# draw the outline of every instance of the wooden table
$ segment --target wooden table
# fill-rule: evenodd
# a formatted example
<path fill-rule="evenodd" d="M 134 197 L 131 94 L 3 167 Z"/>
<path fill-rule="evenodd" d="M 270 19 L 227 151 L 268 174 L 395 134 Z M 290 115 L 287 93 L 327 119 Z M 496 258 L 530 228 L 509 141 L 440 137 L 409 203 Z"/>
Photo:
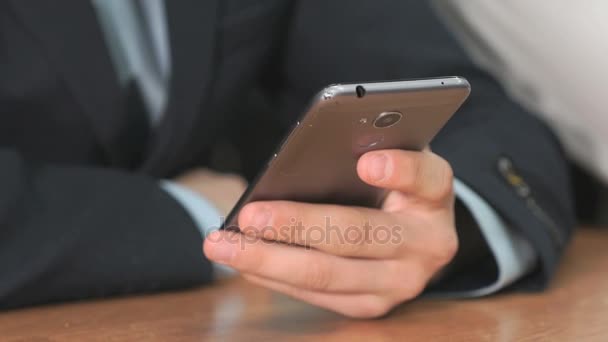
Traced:
<path fill-rule="evenodd" d="M 481 300 L 421 300 L 402 307 L 386 318 L 378 320 L 350 320 L 251 285 L 239 280 L 226 281 L 215 286 L 195 291 L 35 308 L 0 314 L 0 341 L 132 341 L 137 340 L 154 341 L 250 340 L 319 338 L 325 341 L 415 340 L 430 341 L 525 341 L 531 340 L 566 341 L 608 341 L 608 229 L 586 229 L 581 231 L 570 249 L 551 290 L 543 294 L 522 294 L 495 296 Z"/>

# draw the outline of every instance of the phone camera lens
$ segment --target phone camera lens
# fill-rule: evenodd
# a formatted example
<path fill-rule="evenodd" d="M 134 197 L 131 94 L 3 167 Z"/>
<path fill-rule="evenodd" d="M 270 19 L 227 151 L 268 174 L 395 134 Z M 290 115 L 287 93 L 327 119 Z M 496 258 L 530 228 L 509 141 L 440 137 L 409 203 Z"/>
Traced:
<path fill-rule="evenodd" d="M 396 124 L 401 120 L 403 115 L 399 112 L 385 112 L 381 114 L 375 119 L 374 123 L 374 127 L 379 128 L 387 128 L 392 126 Z"/>

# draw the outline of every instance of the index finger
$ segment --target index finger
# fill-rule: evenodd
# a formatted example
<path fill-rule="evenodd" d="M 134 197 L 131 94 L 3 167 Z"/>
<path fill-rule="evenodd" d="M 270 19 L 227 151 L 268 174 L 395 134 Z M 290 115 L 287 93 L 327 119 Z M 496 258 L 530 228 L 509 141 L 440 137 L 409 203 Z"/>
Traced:
<path fill-rule="evenodd" d="M 244 207 L 239 216 L 239 227 L 243 233 L 256 235 L 268 240 L 279 241 L 317 249 L 336 256 L 367 258 L 389 258 L 394 257 L 398 254 L 400 245 L 404 242 L 405 227 L 393 214 L 374 209 L 333 205 L 315 204 L 281 201 L 251 203 Z"/>

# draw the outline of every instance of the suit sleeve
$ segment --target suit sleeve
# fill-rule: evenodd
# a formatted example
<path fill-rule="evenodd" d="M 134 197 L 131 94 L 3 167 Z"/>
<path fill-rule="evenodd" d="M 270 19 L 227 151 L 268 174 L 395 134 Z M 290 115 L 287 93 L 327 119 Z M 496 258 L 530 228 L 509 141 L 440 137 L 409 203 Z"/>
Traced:
<path fill-rule="evenodd" d="M 203 283 L 211 279 L 211 266 L 203 257 L 201 250 L 202 238 L 192 219 L 177 202 L 153 180 L 143 176 L 111 170 L 41 164 L 27 160 L 13 150 L 1 148 L 0 156 L 0 309 L 4 309 L 60 301 L 180 288 Z"/>
<path fill-rule="evenodd" d="M 454 169 L 456 177 L 487 202 L 510 228 L 529 243 L 539 260 L 532 273 L 514 284 L 515 288 L 538 289 L 546 286 L 572 233 L 574 218 L 566 163 L 561 148 L 552 133 L 540 122 L 511 100 L 493 78 L 475 66 L 438 19 L 427 2 L 410 0 L 348 1 L 344 0 L 328 1 L 313 0 L 295 2 L 292 23 L 287 36 L 284 57 L 281 67 L 281 86 L 276 95 L 280 99 L 281 117 L 286 123 L 294 120 L 293 115 L 301 112 L 310 96 L 327 84 L 346 82 L 458 75 L 466 77 L 473 87 L 471 98 L 437 137 L 432 145 L 433 150 L 448 160 Z M 477 260 L 475 254 L 489 255 L 482 238 L 479 245 L 463 241 L 460 254 L 470 260 Z M 477 264 L 470 264 L 467 268 L 454 273 L 462 275 L 459 285 L 487 268 Z M 461 236 L 480 235 L 474 221 L 465 227 L 457 227 Z M 441 285 L 445 292 L 450 290 L 451 277 L 446 277 Z M 468 235 L 466 230 L 478 231 Z"/>

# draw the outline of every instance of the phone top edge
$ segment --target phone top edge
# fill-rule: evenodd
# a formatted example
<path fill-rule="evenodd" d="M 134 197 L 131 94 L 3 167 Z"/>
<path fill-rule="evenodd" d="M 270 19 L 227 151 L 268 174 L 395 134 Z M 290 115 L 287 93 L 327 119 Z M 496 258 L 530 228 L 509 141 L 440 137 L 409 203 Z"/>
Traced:
<path fill-rule="evenodd" d="M 408 91 L 461 89 L 466 90 L 468 96 L 471 90 L 471 86 L 466 78 L 459 76 L 450 76 L 446 77 L 442 77 L 398 80 L 390 81 L 365 82 L 359 83 L 332 84 L 326 87 L 316 96 L 316 100 L 325 101 L 338 96 L 357 96 L 359 87 L 365 90 L 365 95 L 382 94 L 398 91 Z"/>

